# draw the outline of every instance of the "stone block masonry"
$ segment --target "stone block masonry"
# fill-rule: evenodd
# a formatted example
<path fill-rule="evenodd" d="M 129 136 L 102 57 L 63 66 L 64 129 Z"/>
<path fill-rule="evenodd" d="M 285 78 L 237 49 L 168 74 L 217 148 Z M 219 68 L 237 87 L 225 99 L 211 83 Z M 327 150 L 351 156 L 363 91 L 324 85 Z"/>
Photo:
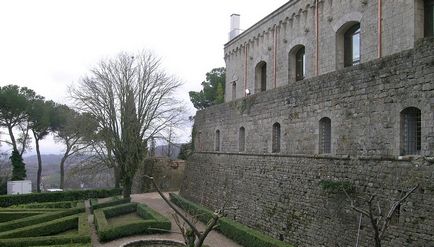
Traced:
<path fill-rule="evenodd" d="M 180 195 L 214 209 L 226 202 L 232 210 L 229 216 L 243 223 L 298 246 L 355 246 L 359 215 L 351 210 L 345 196 L 339 193 L 329 193 L 320 188 L 319 183 L 324 180 L 347 181 L 355 186 L 355 197 L 359 199 L 376 193 L 385 204 L 383 210 L 387 208 L 387 202 L 398 197 L 400 192 L 420 183 L 420 187 L 401 207 L 399 217 L 389 229 L 385 241 L 385 246 L 432 246 L 434 242 L 434 75 L 434 38 L 417 41 L 414 49 L 408 50 L 342 70 L 303 80 L 200 111 L 196 114 L 194 139 L 196 152 L 189 161 Z M 420 126 L 420 153 L 413 156 L 401 156 L 403 130 L 401 112 L 408 107 L 417 107 L 421 111 Z M 329 154 L 319 154 L 319 120 L 327 116 L 331 121 L 331 149 Z M 373 246 L 371 229 L 365 217 L 360 237 L 361 246 Z M 280 153 L 272 153 L 272 127 L 277 121 L 280 125 Z M 239 152 L 239 131 L 242 126 L 245 130 L 245 151 Z M 219 129 L 219 152 L 214 151 L 217 144 L 214 137 Z"/>

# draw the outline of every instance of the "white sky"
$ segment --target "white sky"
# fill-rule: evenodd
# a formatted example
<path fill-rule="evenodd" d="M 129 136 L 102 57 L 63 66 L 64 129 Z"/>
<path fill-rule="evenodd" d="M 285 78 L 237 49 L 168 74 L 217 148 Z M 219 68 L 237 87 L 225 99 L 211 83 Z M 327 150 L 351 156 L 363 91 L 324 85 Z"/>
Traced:
<path fill-rule="evenodd" d="M 231 13 L 241 14 L 241 29 L 246 29 L 288 1 L 284 0 L 259 1 L 255 0 L 161 0 L 157 1 L 131 0 L 0 0 L 0 85 L 14 84 L 28 87 L 49 99 L 61 103 L 67 103 L 67 87 L 79 81 L 99 60 L 116 55 L 122 51 L 136 52 L 145 49 L 151 50 L 162 59 L 162 67 L 185 83 L 178 96 L 186 100 L 190 113 L 194 116 L 194 109 L 188 98 L 188 91 L 202 89 L 200 84 L 205 78 L 205 74 L 213 68 L 225 66 L 223 58 L 223 46 L 228 40 Z M 40 149 L 44 153 L 56 153 L 61 149 L 51 141 L 45 141 Z"/>

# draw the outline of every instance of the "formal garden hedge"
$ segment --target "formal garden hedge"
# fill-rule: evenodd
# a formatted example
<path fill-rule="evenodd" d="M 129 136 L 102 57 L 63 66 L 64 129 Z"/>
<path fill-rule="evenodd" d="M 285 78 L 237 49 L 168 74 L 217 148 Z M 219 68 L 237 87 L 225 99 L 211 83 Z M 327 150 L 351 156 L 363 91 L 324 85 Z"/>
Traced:
<path fill-rule="evenodd" d="M 79 202 L 75 208 L 68 209 L 60 211 L 56 209 L 48 209 L 53 211 L 48 211 L 42 214 L 27 217 L 1 223 L 0 224 L 0 233 L 12 229 L 20 228 L 28 226 L 42 223 L 53 220 L 72 215 L 84 212 L 85 210 L 83 202 Z M 9 209 L 0 209 L 0 212 L 5 211 L 16 210 L 18 209 Z M 23 210 L 23 212 L 27 212 L 29 210 Z M 18 212 L 20 211 L 15 211 Z"/>
<path fill-rule="evenodd" d="M 101 198 L 110 197 L 121 194 L 122 190 L 114 188 L 116 189 L 83 190 L 76 190 L 61 192 L 53 192 L 35 193 L 16 195 L 4 195 L 0 196 L 0 207 L 8 207 L 12 205 L 25 204 L 31 203 L 52 202 L 68 201 L 85 200 L 91 198 Z"/>
<path fill-rule="evenodd" d="M 292 247 L 292 245 L 282 242 L 251 228 L 227 218 L 221 218 L 218 224 L 217 230 L 227 237 L 244 246 L 249 247 Z M 213 213 L 212 211 L 204 207 L 189 201 L 174 193 L 170 193 L 170 200 L 178 206 L 197 218 L 197 219 L 206 224 L 212 217 Z"/>
<path fill-rule="evenodd" d="M 131 202 L 131 198 L 118 198 L 114 197 L 110 200 L 105 202 L 97 202 L 99 201 L 95 198 L 92 198 L 90 201 L 90 207 L 92 211 L 97 209 L 109 207 L 122 204 L 129 203 Z"/>
<path fill-rule="evenodd" d="M 58 209 L 71 208 L 76 207 L 79 201 L 75 200 L 76 201 L 61 201 L 53 202 L 33 203 L 23 204 L 13 205 L 8 208 L 28 208 L 28 209 L 32 208 L 39 209 L 54 208 Z"/>
<path fill-rule="evenodd" d="M 119 238 L 136 234 L 146 234 L 166 232 L 170 231 L 171 227 L 171 222 L 166 218 L 144 204 L 130 203 L 123 204 L 114 206 L 95 210 L 94 213 L 95 224 L 100 241 L 104 242 Z M 133 220 L 120 224 L 108 224 L 107 219 L 126 214 L 136 212 L 140 217 L 142 219 Z"/>
<path fill-rule="evenodd" d="M 90 246 L 90 229 L 87 220 L 87 214 L 82 213 L 64 217 L 57 219 L 37 224 L 30 225 L 25 227 L 17 228 L 12 230 L 0 232 L 0 247 L 6 246 L 11 247 L 42 246 L 61 246 L 65 247 L 70 246 Z M 72 229 L 77 229 L 77 233 L 61 234 L 63 232 Z M 59 235 L 47 236 L 43 235 L 57 234 Z"/>

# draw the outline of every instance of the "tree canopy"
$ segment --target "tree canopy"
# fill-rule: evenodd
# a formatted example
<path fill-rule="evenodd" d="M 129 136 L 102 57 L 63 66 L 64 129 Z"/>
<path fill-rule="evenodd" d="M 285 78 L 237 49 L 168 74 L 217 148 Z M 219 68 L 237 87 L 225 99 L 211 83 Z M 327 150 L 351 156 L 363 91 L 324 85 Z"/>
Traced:
<path fill-rule="evenodd" d="M 225 76 L 226 70 L 223 66 L 219 68 L 213 68 L 210 72 L 206 73 L 206 80 L 201 83 L 203 88 L 200 92 L 196 92 L 192 91 L 189 92 L 190 99 L 196 109 L 201 110 L 199 109 L 204 109 L 212 105 L 219 104 L 224 102 L 225 84 Z"/>
<path fill-rule="evenodd" d="M 84 77 L 76 88 L 72 89 L 71 95 L 75 100 L 77 105 L 82 111 L 90 113 L 97 121 L 99 130 L 104 131 L 105 147 L 113 156 L 119 168 L 124 197 L 130 197 L 132 181 L 138 166 L 142 165 L 147 153 L 147 143 L 150 138 L 160 133 L 168 126 L 173 126 L 182 119 L 183 108 L 173 95 L 176 89 L 181 85 L 179 81 L 161 69 L 159 59 L 149 52 L 143 52 L 138 54 L 122 53 L 115 58 L 102 61 L 96 67 L 91 70 L 90 75 Z"/>

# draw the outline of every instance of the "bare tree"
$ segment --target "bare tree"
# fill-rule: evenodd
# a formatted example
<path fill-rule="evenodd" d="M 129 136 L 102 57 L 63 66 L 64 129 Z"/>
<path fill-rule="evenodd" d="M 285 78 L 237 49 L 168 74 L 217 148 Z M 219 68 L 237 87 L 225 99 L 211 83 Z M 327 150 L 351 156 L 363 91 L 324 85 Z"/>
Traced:
<path fill-rule="evenodd" d="M 224 208 L 217 210 L 213 213 L 212 217 L 206 225 L 204 232 L 199 231 L 195 225 L 198 220 L 192 220 L 187 217 L 164 195 L 159 187 L 153 178 L 154 177 L 146 176 L 145 177 L 151 180 L 154 186 L 159 194 L 163 199 L 175 212 L 174 217 L 176 223 L 179 228 L 184 239 L 185 243 L 187 247 L 201 247 L 209 233 L 217 227 L 219 222 L 220 218 L 224 217 Z M 184 223 L 181 223 L 181 220 L 178 218 L 181 218 Z"/>
<path fill-rule="evenodd" d="M 159 59 L 149 52 L 143 52 L 137 55 L 122 53 L 115 58 L 102 61 L 95 68 L 91 70 L 90 75 L 83 78 L 77 87 L 71 90 L 71 96 L 76 102 L 80 110 L 88 112 L 93 115 L 99 124 L 99 128 L 105 130 L 107 134 L 106 147 L 113 152 L 113 157 L 120 170 L 124 198 L 130 197 L 133 178 L 139 165 L 141 165 L 146 157 L 148 139 L 159 133 L 168 126 L 175 124 L 181 120 L 182 107 L 176 100 L 173 93 L 181 85 L 178 80 L 170 76 L 161 69 Z"/>
<path fill-rule="evenodd" d="M 362 215 L 368 217 L 370 221 L 372 228 L 374 232 L 374 237 L 375 247 L 381 247 L 381 242 L 383 239 L 391 221 L 393 217 L 396 213 L 397 208 L 399 208 L 402 203 L 420 186 L 416 184 L 416 186 L 406 192 L 402 192 L 398 200 L 394 201 L 391 205 L 386 215 L 384 215 L 380 205 L 379 200 L 375 205 L 374 201 L 377 197 L 375 195 L 371 195 L 365 202 L 367 205 L 367 209 L 363 209 L 359 207 L 355 206 L 356 202 L 355 200 L 351 199 L 349 195 L 345 189 L 344 192 L 351 203 L 351 208 Z"/>

